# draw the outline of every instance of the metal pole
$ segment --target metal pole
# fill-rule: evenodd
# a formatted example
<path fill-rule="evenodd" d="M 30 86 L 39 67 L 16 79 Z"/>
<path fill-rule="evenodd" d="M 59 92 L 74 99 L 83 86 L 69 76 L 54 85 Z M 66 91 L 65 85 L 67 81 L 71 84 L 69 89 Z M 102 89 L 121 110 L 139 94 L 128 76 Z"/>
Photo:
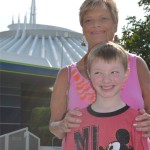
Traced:
<path fill-rule="evenodd" d="M 9 136 L 8 133 L 5 137 L 5 150 L 9 150 Z"/>
<path fill-rule="evenodd" d="M 29 134 L 27 130 L 26 130 L 24 134 L 25 140 L 25 150 L 29 150 Z"/>

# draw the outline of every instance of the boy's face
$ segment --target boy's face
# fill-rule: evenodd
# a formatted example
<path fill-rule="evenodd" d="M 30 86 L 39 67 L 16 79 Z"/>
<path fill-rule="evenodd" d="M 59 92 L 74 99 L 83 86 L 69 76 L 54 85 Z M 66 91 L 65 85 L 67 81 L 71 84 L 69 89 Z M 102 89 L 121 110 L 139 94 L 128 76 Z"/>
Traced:
<path fill-rule="evenodd" d="M 95 88 L 96 92 L 97 92 L 97 96 L 103 97 L 104 98 L 108 98 L 116 96 L 120 96 L 120 92 L 122 88 L 124 82 L 127 77 L 127 70 L 126 73 L 122 64 L 119 59 L 113 60 L 109 62 L 105 61 L 100 58 L 95 58 L 91 65 L 91 69 L 89 75 L 94 88 Z"/>

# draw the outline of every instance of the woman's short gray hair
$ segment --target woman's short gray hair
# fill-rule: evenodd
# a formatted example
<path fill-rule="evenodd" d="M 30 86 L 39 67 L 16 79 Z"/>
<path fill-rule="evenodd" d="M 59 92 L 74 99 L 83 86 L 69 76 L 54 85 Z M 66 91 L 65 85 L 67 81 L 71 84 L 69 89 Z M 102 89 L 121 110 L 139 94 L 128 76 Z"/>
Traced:
<path fill-rule="evenodd" d="M 83 26 L 83 21 L 84 15 L 85 15 L 87 11 L 92 10 L 96 8 L 104 6 L 104 7 L 108 8 L 108 9 L 110 12 L 112 16 L 113 20 L 116 25 L 118 25 L 118 8 L 117 8 L 115 0 L 85 0 L 82 4 L 80 8 L 79 16 L 80 20 L 80 25 Z"/>

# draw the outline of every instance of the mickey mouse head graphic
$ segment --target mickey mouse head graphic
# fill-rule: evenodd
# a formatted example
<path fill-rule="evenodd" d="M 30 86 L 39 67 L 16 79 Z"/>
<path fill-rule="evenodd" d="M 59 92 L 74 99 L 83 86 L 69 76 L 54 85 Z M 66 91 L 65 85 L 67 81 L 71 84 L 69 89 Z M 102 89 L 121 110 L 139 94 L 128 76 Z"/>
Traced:
<path fill-rule="evenodd" d="M 128 142 L 129 144 L 130 137 L 129 132 L 125 129 L 119 129 L 118 131 L 117 129 L 116 136 L 117 141 L 115 141 L 111 143 L 107 146 L 106 150 L 134 150 L 132 146 L 127 146 Z"/>

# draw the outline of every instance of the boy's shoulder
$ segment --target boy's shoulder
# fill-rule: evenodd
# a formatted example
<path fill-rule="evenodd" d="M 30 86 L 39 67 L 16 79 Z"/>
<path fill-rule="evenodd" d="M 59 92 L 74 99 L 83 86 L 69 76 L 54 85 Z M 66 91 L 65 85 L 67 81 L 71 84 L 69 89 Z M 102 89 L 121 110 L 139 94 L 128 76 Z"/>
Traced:
<path fill-rule="evenodd" d="M 139 111 L 133 108 L 129 107 L 128 111 L 133 114 L 135 115 L 139 115 L 140 114 Z"/>
<path fill-rule="evenodd" d="M 82 119 L 86 118 L 84 117 L 87 116 L 89 114 L 87 110 L 87 107 L 83 108 L 80 108 L 79 111 L 83 114 L 80 116 L 77 117 L 81 119 Z"/>
<path fill-rule="evenodd" d="M 82 112 L 82 114 L 86 114 L 87 112 L 87 107 L 79 109 L 80 112 Z"/>

